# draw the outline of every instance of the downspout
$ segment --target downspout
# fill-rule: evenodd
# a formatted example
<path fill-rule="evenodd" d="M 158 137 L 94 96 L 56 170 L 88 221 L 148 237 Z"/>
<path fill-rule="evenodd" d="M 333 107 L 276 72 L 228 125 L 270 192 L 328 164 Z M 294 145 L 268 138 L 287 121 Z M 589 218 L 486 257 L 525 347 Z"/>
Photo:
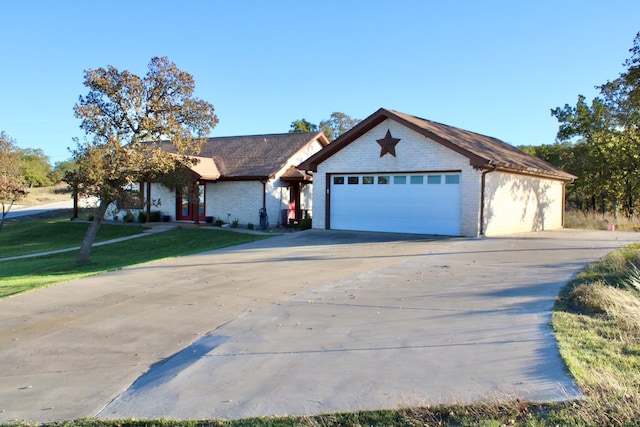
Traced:
<path fill-rule="evenodd" d="M 265 210 L 266 212 L 266 198 L 267 186 L 266 188 L 267 181 L 263 179 L 260 181 L 263 185 L 262 200 L 262 206 Z"/>
<path fill-rule="evenodd" d="M 567 182 L 563 180 L 562 187 L 562 202 L 561 223 L 561 227 L 564 228 L 565 226 L 565 219 L 566 199 L 566 186 Z"/>
<path fill-rule="evenodd" d="M 488 170 L 484 170 L 481 174 L 481 198 L 480 213 L 479 236 L 483 236 L 485 231 L 484 228 L 484 220 L 485 198 L 486 174 L 493 172 L 497 169 L 497 165 L 491 165 L 492 169 Z"/>

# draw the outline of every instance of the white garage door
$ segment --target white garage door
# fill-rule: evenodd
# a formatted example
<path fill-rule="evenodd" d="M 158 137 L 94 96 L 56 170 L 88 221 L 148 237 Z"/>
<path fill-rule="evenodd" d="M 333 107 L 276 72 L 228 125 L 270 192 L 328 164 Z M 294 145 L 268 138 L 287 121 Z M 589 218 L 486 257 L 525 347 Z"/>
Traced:
<path fill-rule="evenodd" d="M 330 228 L 340 230 L 379 231 L 424 234 L 460 235 L 461 206 L 460 173 L 434 174 L 346 174 L 330 176 Z"/>

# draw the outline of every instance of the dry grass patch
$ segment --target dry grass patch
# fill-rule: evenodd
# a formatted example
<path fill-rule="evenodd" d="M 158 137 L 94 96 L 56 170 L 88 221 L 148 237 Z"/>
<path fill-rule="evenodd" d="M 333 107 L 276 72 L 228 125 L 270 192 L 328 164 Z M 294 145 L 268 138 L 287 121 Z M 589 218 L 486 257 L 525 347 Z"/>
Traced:
<path fill-rule="evenodd" d="M 50 187 L 34 187 L 29 190 L 29 194 L 25 198 L 20 200 L 17 204 L 24 206 L 33 206 L 55 202 L 71 200 L 72 197 L 70 189 L 66 183 L 59 183 Z"/>
<path fill-rule="evenodd" d="M 569 210 L 565 213 L 564 224 L 565 228 L 579 229 L 602 230 L 607 230 L 610 225 L 615 225 L 615 229 L 621 231 L 640 231 L 640 217 L 627 218 L 623 216 L 618 216 L 617 218 L 610 214 L 603 214 L 592 211 Z"/>
<path fill-rule="evenodd" d="M 574 402 L 575 415 L 582 425 L 636 426 L 640 417 L 640 272 L 637 267 L 640 245 L 636 244 L 611 254 L 582 272 L 565 290 L 557 302 L 553 317 L 553 323 L 561 354 L 585 396 L 583 401 Z"/>

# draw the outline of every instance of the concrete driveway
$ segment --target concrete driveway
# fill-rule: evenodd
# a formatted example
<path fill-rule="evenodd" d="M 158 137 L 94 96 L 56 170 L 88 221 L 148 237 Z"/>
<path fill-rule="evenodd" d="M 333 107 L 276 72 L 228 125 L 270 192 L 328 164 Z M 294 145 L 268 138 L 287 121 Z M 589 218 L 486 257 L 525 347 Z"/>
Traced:
<path fill-rule="evenodd" d="M 559 400 L 580 395 L 563 368 L 549 325 L 551 305 L 560 287 L 586 264 L 639 238 L 636 233 L 559 231 L 496 238 L 435 240 L 422 236 L 322 231 L 306 231 L 205 254 L 163 261 L 67 283 L 0 301 L 0 422 L 22 419 L 46 421 L 96 416 L 103 418 L 233 418 L 277 414 L 307 414 L 435 403 L 521 397 L 537 400 Z"/>

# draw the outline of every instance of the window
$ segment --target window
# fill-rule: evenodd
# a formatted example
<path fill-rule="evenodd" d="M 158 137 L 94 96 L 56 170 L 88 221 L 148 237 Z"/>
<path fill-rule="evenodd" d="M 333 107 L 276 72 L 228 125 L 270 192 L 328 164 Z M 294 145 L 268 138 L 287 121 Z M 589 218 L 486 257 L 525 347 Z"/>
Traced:
<path fill-rule="evenodd" d="M 359 184 L 359 177 L 357 176 L 352 176 L 348 177 L 348 184 L 352 185 L 356 185 Z"/>
<path fill-rule="evenodd" d="M 394 176 L 393 183 L 396 184 L 406 184 L 406 176 Z"/>
<path fill-rule="evenodd" d="M 378 184 L 381 185 L 385 185 L 390 183 L 390 177 L 388 176 L 378 176 Z"/>
<path fill-rule="evenodd" d="M 429 175 L 427 178 L 427 183 L 430 184 L 441 184 L 441 175 Z"/>
<path fill-rule="evenodd" d="M 364 176 L 363 179 L 363 184 L 367 185 L 370 184 L 374 184 L 374 177 L 372 176 Z"/>
<path fill-rule="evenodd" d="M 120 194 L 120 199 L 116 202 L 118 209 L 142 209 L 144 205 L 143 185 L 140 183 L 131 183 L 123 188 Z"/>
<path fill-rule="evenodd" d="M 445 184 L 459 184 L 460 175 L 446 175 L 445 178 Z"/>
<path fill-rule="evenodd" d="M 411 176 L 410 179 L 410 184 L 423 184 L 424 180 L 423 182 L 424 177 L 422 176 Z"/>
<path fill-rule="evenodd" d="M 337 176 L 333 178 L 333 184 L 336 185 L 343 185 L 344 183 L 344 177 L 340 176 Z"/>

